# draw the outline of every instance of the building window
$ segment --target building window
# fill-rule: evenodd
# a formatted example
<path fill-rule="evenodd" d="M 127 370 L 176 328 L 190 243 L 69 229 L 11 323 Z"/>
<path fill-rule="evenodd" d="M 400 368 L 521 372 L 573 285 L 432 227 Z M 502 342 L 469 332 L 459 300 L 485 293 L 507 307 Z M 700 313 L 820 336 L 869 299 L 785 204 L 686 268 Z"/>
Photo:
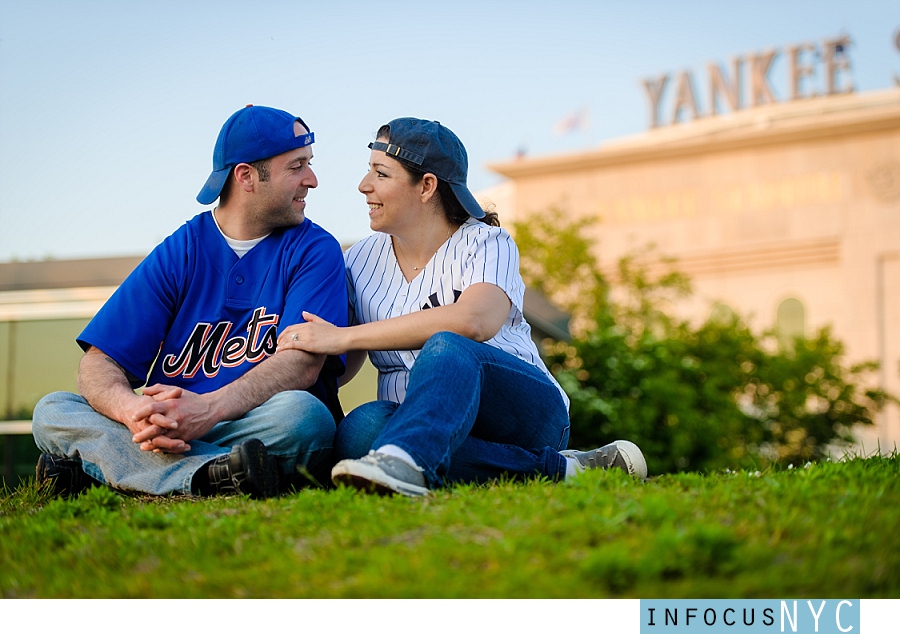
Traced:
<path fill-rule="evenodd" d="M 787 298 L 780 303 L 777 310 L 776 323 L 776 332 L 779 343 L 782 349 L 792 348 L 796 339 L 805 336 L 805 309 L 802 303 L 796 298 Z"/>

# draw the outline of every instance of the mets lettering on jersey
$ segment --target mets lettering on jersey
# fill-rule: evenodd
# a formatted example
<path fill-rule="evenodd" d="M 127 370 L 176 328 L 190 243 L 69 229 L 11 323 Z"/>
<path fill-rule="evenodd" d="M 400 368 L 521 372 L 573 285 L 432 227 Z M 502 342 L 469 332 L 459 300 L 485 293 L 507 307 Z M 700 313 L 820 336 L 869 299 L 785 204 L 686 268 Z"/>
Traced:
<path fill-rule="evenodd" d="M 233 367 L 245 362 L 255 363 L 274 353 L 276 349 L 278 315 L 265 315 L 265 307 L 255 309 L 246 330 L 247 337 L 239 335 L 228 339 L 233 323 L 224 321 L 214 326 L 208 323 L 198 323 L 178 355 L 170 354 L 163 359 L 163 373 L 170 378 L 180 375 L 192 379 L 201 368 L 207 377 L 213 377 L 218 373 L 220 366 Z"/>

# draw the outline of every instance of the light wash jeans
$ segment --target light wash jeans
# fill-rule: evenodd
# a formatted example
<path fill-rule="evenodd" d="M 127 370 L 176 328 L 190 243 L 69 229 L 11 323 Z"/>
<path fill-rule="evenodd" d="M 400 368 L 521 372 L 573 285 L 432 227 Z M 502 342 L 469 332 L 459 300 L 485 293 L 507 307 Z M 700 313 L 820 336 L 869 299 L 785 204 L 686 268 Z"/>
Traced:
<path fill-rule="evenodd" d="M 402 405 L 387 400 L 367 403 L 351 411 L 339 425 L 335 441 L 336 459 L 357 458 L 388 443 L 402 448 L 422 467 L 429 486 L 433 488 L 448 482 L 483 482 L 500 477 L 545 476 L 553 480 L 564 480 L 567 462 L 558 452 L 567 447 L 570 424 L 565 404 L 555 384 L 536 367 L 494 347 L 448 332 L 439 332 L 426 342 L 412 369 L 406 396 Z"/>
<path fill-rule="evenodd" d="M 133 434 L 127 427 L 96 412 L 82 396 L 65 392 L 50 393 L 38 402 L 33 414 L 33 433 L 37 446 L 42 452 L 81 459 L 84 471 L 98 481 L 118 489 L 161 495 L 172 493 L 190 494 L 192 478 L 199 469 L 220 455 L 229 453 L 231 446 L 252 438 L 258 439 L 265 444 L 270 455 L 274 457 L 283 476 L 293 474 L 298 465 L 307 468 L 316 478 L 324 478 L 330 465 L 335 423 L 326 406 L 315 397 L 305 391 L 287 391 L 278 394 L 237 420 L 220 422 L 200 439 L 190 441 L 191 450 L 183 454 L 171 454 L 143 451 L 131 439 Z"/>

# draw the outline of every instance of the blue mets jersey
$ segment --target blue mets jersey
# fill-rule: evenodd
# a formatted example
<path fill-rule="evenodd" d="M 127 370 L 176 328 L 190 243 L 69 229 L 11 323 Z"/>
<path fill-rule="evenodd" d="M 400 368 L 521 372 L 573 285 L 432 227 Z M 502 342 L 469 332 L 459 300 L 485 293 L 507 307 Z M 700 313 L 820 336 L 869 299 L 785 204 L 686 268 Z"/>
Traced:
<path fill-rule="evenodd" d="M 95 345 L 125 369 L 133 386 L 158 383 L 179 386 L 197 393 L 207 393 L 229 384 L 275 352 L 277 335 L 282 327 L 303 321 L 301 311 L 309 311 L 339 326 L 347 323 L 348 305 L 343 258 L 337 240 L 307 218 L 300 226 L 277 229 L 239 259 L 226 242 L 210 212 L 198 214 L 167 238 L 132 272 L 77 338 L 83 350 Z M 325 401 L 323 378 L 308 390 Z M 342 373 L 341 365 L 333 374 Z"/>

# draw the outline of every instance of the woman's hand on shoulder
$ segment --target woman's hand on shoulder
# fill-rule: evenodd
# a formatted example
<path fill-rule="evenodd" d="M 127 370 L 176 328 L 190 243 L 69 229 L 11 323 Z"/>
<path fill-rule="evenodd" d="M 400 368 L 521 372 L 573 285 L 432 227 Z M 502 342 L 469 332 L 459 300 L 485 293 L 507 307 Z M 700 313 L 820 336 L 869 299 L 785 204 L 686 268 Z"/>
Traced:
<path fill-rule="evenodd" d="M 305 351 L 310 353 L 336 355 L 344 353 L 348 350 L 346 340 L 346 329 L 338 327 L 313 314 L 304 311 L 302 315 L 306 322 L 292 325 L 284 329 L 278 337 L 276 353 L 291 349 Z"/>

